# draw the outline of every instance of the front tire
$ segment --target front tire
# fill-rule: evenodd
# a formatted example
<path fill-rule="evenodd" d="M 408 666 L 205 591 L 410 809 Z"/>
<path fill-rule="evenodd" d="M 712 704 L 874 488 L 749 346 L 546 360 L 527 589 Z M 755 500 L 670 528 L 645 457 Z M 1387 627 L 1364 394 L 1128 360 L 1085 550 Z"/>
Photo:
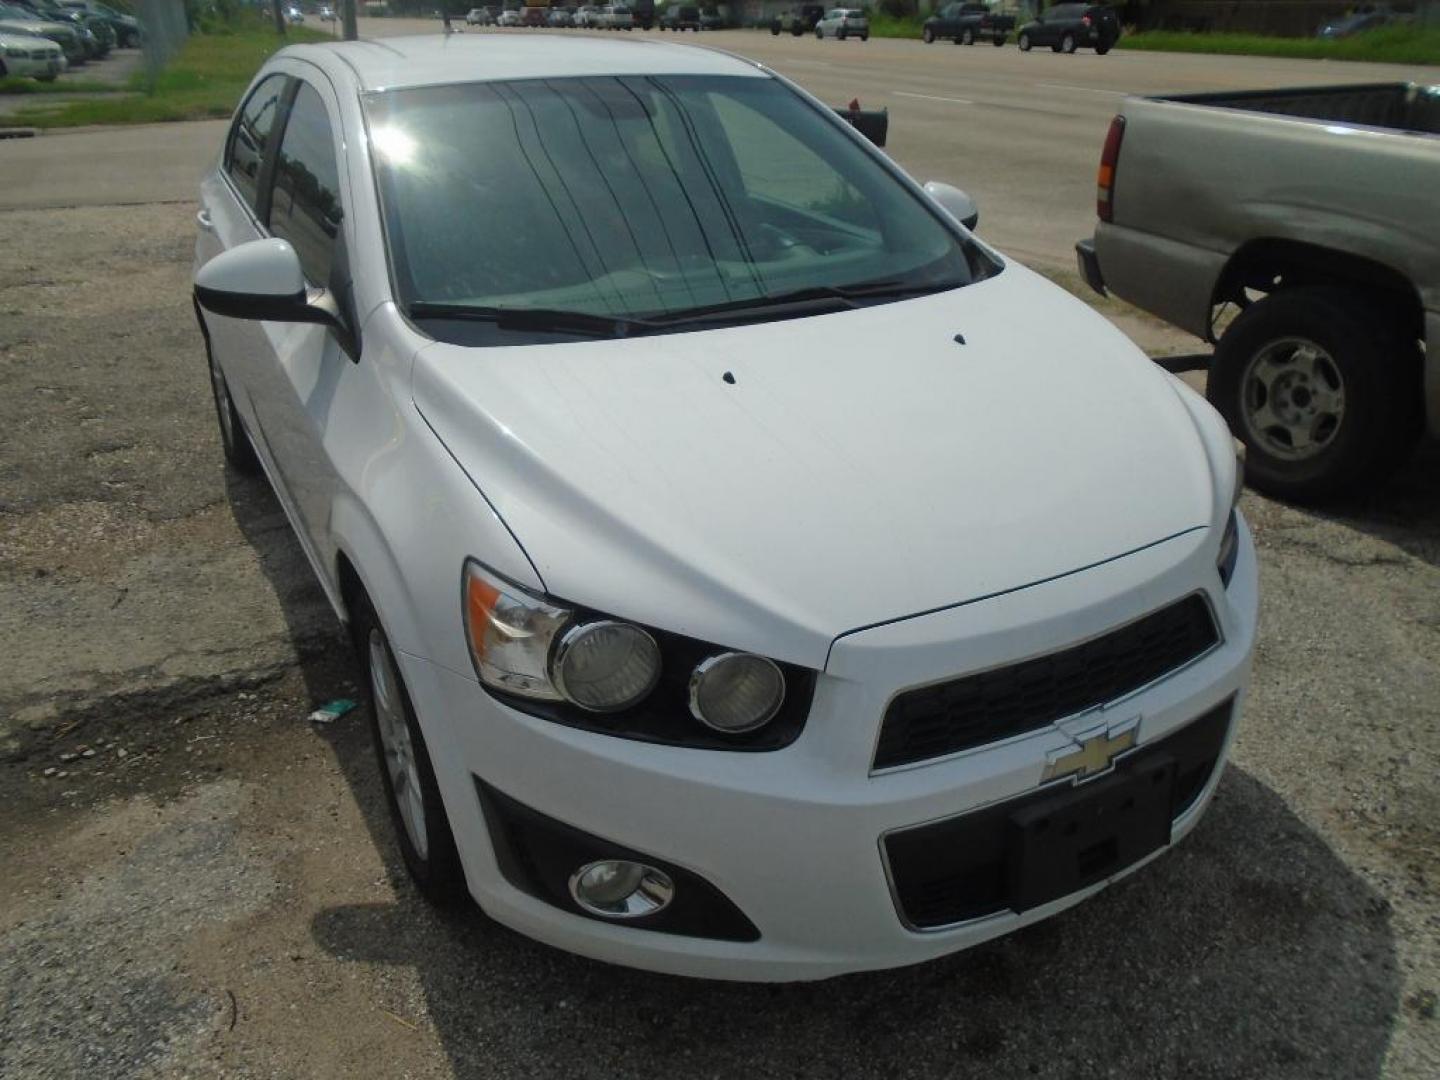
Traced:
<path fill-rule="evenodd" d="M 1294 502 L 1311 502 L 1369 490 L 1403 462 L 1423 430 L 1418 348 L 1388 330 L 1397 320 L 1383 309 L 1355 302 L 1353 295 L 1325 288 L 1298 288 L 1276 293 L 1249 306 L 1232 322 L 1215 351 L 1206 395 L 1247 447 L 1246 475 L 1253 488 Z"/>
<path fill-rule="evenodd" d="M 1072 34 L 1066 33 L 1061 39 L 1057 51 L 1066 54 L 1073 54 L 1076 50 L 1076 40 Z"/>
<path fill-rule="evenodd" d="M 206 355 L 223 452 L 227 461 L 237 472 L 247 475 L 253 475 L 259 472 L 260 464 L 228 389 L 228 383 L 207 342 Z"/>
<path fill-rule="evenodd" d="M 362 596 L 354 614 L 353 631 L 371 717 L 371 728 L 385 794 L 402 857 L 419 892 L 431 903 L 444 907 L 456 906 L 468 897 L 463 870 L 425 743 L 390 645 L 371 604 Z"/>
<path fill-rule="evenodd" d="M 1017 43 L 1020 50 L 1026 52 L 1030 51 L 1032 47 L 1032 43 L 1029 35 L 1025 33 L 1021 33 L 1017 39 Z"/>
<path fill-rule="evenodd" d="M 922 40 L 924 44 L 928 45 L 933 43 L 935 39 L 935 35 L 933 29 L 928 26 L 922 27 Z"/>
<path fill-rule="evenodd" d="M 961 38 L 961 44 L 968 46 L 974 46 L 975 37 L 973 29 L 967 27 L 962 31 Z"/>

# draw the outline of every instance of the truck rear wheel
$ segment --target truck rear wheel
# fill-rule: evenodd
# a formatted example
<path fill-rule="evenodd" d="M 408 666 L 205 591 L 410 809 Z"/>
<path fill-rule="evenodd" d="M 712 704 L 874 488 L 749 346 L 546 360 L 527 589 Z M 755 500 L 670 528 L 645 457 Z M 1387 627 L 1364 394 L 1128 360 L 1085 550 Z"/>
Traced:
<path fill-rule="evenodd" d="M 967 46 L 973 45 L 975 38 L 973 29 L 966 27 L 962 32 L 961 39 L 961 43 Z"/>
<path fill-rule="evenodd" d="M 1388 329 L 1395 323 L 1383 310 L 1356 302 L 1353 294 L 1325 288 L 1298 288 L 1280 292 L 1251 305 L 1235 319 L 1220 341 L 1212 363 L 1207 395 L 1247 447 L 1246 479 L 1257 489 L 1283 499 L 1305 502 L 1353 494 L 1379 482 L 1407 457 L 1422 429 L 1418 350 Z"/>
<path fill-rule="evenodd" d="M 926 25 L 922 30 L 922 40 L 924 44 L 931 44 L 934 42 L 935 36 L 933 29 Z"/>
<path fill-rule="evenodd" d="M 1018 46 L 1021 51 L 1030 51 L 1032 44 L 1031 40 L 1028 34 L 1022 32 L 1019 36 L 1017 42 Z"/>

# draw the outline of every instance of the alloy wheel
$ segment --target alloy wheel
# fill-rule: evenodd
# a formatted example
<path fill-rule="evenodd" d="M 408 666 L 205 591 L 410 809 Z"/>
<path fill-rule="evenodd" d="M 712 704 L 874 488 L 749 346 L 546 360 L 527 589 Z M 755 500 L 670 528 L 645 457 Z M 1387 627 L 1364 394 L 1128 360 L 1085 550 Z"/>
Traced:
<path fill-rule="evenodd" d="M 1247 364 L 1241 379 L 1241 414 L 1248 436 L 1273 456 L 1294 462 L 1315 457 L 1331 445 L 1343 422 L 1346 404 L 1345 382 L 1332 356 L 1317 344 L 1302 338 L 1285 338 L 1273 342 L 1258 351 Z"/>

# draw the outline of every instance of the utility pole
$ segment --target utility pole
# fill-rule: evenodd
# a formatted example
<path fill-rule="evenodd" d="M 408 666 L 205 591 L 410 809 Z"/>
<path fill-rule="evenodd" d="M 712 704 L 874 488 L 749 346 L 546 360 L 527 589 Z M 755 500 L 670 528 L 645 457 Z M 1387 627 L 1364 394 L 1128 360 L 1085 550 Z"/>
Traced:
<path fill-rule="evenodd" d="M 341 15 L 343 30 L 343 40 L 358 40 L 358 33 L 356 7 L 356 0 L 341 0 Z"/>
<path fill-rule="evenodd" d="M 286 36 L 286 22 L 282 6 L 283 0 L 274 0 L 273 7 L 273 11 L 276 29 L 277 34 L 282 37 Z"/>

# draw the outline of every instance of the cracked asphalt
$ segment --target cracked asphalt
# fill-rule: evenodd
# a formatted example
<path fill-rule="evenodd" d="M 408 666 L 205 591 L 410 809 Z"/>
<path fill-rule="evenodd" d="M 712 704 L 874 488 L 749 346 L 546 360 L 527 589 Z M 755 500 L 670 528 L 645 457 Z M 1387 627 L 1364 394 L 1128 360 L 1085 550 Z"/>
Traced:
<path fill-rule="evenodd" d="M 224 470 L 188 296 L 193 204 L 0 211 L 0 236 L 44 236 L 45 243 L 0 245 L 0 890 L 0 1076 L 269 1076 L 884 1077 L 1430 1078 L 1440 1074 L 1440 786 L 1440 450 L 1429 445 L 1386 490 L 1324 514 L 1244 497 L 1259 546 L 1264 600 L 1253 687 L 1232 766 L 1202 827 L 1175 851 L 1079 908 L 1015 936 L 924 967 L 798 986 L 752 987 L 694 982 L 615 969 L 550 950 L 491 924 L 476 911 L 437 915 L 409 888 L 389 831 L 362 713 L 319 727 L 304 719 L 317 703 L 356 692 L 349 653 L 266 486 Z"/>

